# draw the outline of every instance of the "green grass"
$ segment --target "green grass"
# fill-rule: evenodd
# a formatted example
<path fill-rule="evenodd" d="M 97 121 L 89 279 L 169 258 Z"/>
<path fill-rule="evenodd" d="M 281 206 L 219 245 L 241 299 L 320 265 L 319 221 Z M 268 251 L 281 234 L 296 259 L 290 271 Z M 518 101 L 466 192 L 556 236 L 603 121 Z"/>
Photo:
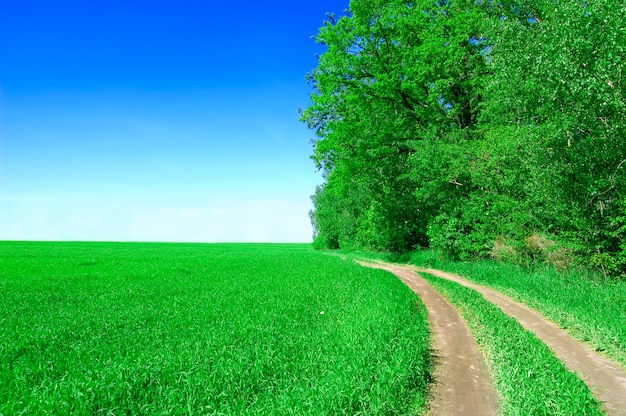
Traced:
<path fill-rule="evenodd" d="M 241 245 L 1 242 L 0 247 L 0 414 L 285 414 L 409 414 L 423 411 L 430 377 L 429 338 L 425 308 L 405 285 L 386 272 L 364 268 L 343 259 L 318 253 L 306 245 Z"/>
<path fill-rule="evenodd" d="M 459 309 L 483 352 L 501 395 L 502 415 L 599 415 L 604 414 L 599 404 L 579 377 L 566 369 L 563 363 L 554 356 L 548 347 L 533 334 L 525 329 L 514 319 L 508 316 L 477 292 L 450 281 L 422 273 L 424 277 Z"/>
<path fill-rule="evenodd" d="M 438 259 L 429 252 L 417 252 L 412 256 L 411 263 L 440 269 L 457 273 L 476 283 L 492 287 L 539 311 L 577 338 L 587 343 L 593 348 L 618 362 L 626 369 L 626 281 L 605 280 L 598 275 L 579 270 L 572 270 L 568 272 L 559 272 L 547 265 L 537 265 L 533 267 L 524 267 L 492 261 L 466 262 L 451 262 Z"/>

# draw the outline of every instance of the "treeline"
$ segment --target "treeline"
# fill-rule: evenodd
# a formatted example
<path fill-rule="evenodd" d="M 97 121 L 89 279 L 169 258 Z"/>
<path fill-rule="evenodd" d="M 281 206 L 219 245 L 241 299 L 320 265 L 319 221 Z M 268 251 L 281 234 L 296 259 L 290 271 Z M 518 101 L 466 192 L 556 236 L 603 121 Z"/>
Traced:
<path fill-rule="evenodd" d="M 311 215 L 316 247 L 404 252 L 430 247 L 451 258 L 468 259 L 491 257 L 519 262 L 549 261 L 560 268 L 584 261 L 613 276 L 625 276 L 626 267 L 626 5 L 616 0 L 412 0 L 353 0 L 341 17 L 329 16 L 316 39 L 327 47 L 308 79 L 314 88 L 311 105 L 302 112 L 302 120 L 316 132 L 313 159 L 324 174 L 324 183 L 315 190 Z"/>

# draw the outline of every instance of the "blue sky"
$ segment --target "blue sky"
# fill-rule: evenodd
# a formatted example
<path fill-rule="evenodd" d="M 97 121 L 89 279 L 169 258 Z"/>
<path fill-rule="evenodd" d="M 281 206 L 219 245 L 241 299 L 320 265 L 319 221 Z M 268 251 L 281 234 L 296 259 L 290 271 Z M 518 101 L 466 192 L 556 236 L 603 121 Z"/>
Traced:
<path fill-rule="evenodd" d="M 312 86 L 305 84 L 305 74 L 317 66 L 315 56 L 324 50 L 312 40 L 329 11 L 339 13 L 348 6 L 348 1 L 265 1 L 261 2 L 159 1 L 0 1 L 0 240 L 27 240 L 197 241 L 202 242 L 232 241 L 301 242 L 311 241 L 310 196 L 322 179 L 310 159 L 312 133 L 298 119 L 298 108 L 307 107 Z"/>

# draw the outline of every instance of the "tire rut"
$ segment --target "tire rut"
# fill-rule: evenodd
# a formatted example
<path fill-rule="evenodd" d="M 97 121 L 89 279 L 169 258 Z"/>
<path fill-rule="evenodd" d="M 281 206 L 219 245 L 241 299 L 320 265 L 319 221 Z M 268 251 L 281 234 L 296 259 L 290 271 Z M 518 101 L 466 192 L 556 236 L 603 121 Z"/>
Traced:
<path fill-rule="evenodd" d="M 577 373 L 596 397 L 602 402 L 603 408 L 609 415 L 626 416 L 626 371 L 618 364 L 594 352 L 589 346 L 574 338 L 538 312 L 524 305 L 493 289 L 473 283 L 457 275 L 433 269 L 414 267 L 414 271 L 426 273 L 455 282 L 479 292 L 488 300 L 500 307 L 506 314 L 518 320 L 523 327 L 532 332 L 545 343 L 570 371 Z"/>
<path fill-rule="evenodd" d="M 428 311 L 433 339 L 433 347 L 435 354 L 434 384 L 429 405 L 429 414 L 435 416 L 464 415 L 496 415 L 499 409 L 497 392 L 493 386 L 493 380 L 485 364 L 485 360 L 474 338 L 460 314 L 446 299 L 414 271 L 406 267 L 379 263 L 358 262 L 361 265 L 390 271 L 399 278 L 421 298 Z"/>

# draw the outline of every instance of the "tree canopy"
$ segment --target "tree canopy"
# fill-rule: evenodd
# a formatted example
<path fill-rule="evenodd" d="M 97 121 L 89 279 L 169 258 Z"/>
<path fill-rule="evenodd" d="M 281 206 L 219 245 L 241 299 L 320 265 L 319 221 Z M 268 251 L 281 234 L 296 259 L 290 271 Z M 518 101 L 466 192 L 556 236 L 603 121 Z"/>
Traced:
<path fill-rule="evenodd" d="M 577 260 L 590 262 L 611 276 L 626 273 L 626 172 L 626 85 L 624 78 L 626 55 L 626 7 L 612 0 L 504 0 L 498 3 L 472 0 L 354 0 L 341 17 L 329 15 L 316 40 L 327 47 L 308 79 L 313 87 L 312 104 L 302 112 L 302 119 L 316 134 L 313 159 L 325 176 L 313 197 L 314 208 L 311 214 L 316 246 L 330 248 L 360 248 L 398 252 L 430 247 L 448 256 L 461 259 L 492 257 L 517 261 L 547 260 L 560 267 Z"/>

